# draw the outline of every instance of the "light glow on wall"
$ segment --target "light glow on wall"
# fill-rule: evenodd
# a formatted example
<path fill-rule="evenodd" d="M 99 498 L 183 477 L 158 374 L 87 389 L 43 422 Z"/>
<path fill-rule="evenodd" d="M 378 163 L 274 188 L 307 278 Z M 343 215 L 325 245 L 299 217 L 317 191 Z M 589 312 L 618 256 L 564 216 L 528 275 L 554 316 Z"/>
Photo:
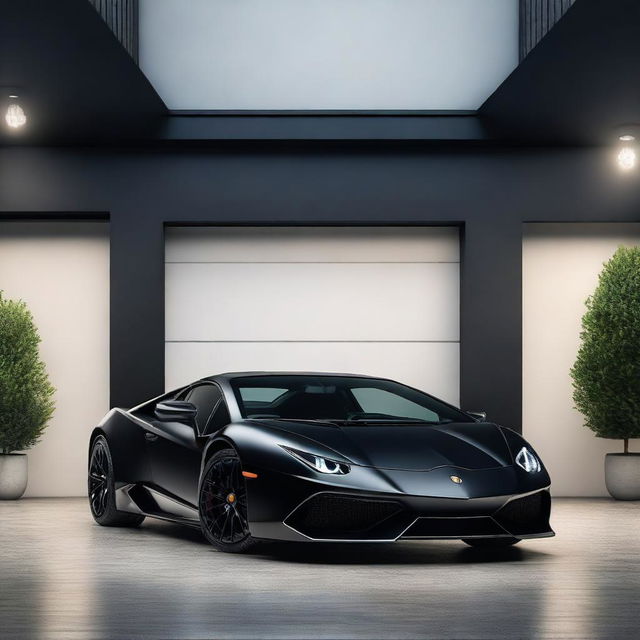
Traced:
<path fill-rule="evenodd" d="M 634 148 L 632 145 L 636 138 L 632 135 L 627 134 L 619 137 L 623 144 L 617 155 L 617 161 L 620 168 L 625 171 L 633 169 L 636 165 L 637 156 Z"/>
<path fill-rule="evenodd" d="M 8 126 L 12 128 L 17 129 L 25 125 L 27 121 L 26 115 L 22 107 L 18 102 L 18 95 L 10 95 L 10 102 L 5 115 L 5 120 Z"/>

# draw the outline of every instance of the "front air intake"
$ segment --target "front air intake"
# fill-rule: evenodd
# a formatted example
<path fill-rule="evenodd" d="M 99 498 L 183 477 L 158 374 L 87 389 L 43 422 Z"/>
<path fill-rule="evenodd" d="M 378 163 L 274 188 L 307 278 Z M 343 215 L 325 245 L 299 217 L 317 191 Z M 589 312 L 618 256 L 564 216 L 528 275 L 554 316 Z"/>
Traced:
<path fill-rule="evenodd" d="M 286 524 L 308 537 L 316 539 L 355 539 L 363 537 L 369 538 L 367 534 L 383 522 L 400 513 L 402 508 L 399 503 L 391 501 L 361 498 L 329 493 L 323 493 L 312 497 L 303 503 L 285 520 Z"/>
<path fill-rule="evenodd" d="M 521 498 L 517 498 L 510 501 L 495 513 L 493 517 L 500 525 L 515 536 L 520 535 L 544 533 L 550 530 L 549 520 L 550 512 L 550 496 L 548 491 L 541 491 Z"/>

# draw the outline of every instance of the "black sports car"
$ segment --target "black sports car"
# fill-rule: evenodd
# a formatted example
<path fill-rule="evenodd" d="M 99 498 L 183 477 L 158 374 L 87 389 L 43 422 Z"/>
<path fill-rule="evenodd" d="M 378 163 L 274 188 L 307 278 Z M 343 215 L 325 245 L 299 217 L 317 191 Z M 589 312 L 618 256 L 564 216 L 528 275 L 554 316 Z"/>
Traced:
<path fill-rule="evenodd" d="M 486 421 L 484 416 L 464 412 L 425 393 L 390 380 L 356 375 L 308 373 L 234 373 L 208 377 L 128 410 L 113 408 L 91 434 L 88 486 L 91 511 L 97 523 L 110 526 L 137 526 L 148 516 L 200 527 L 208 540 L 219 550 L 238 552 L 248 549 L 257 540 L 387 542 L 403 539 L 461 539 L 473 546 L 508 546 L 524 538 L 553 536 L 549 521 L 550 510 L 549 477 L 535 451 L 518 433 Z"/>

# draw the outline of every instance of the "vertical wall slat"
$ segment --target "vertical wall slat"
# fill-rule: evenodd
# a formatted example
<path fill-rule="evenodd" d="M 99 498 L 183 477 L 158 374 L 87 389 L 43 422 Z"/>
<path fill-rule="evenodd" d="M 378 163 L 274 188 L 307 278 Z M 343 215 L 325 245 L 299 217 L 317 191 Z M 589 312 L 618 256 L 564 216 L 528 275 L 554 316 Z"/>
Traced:
<path fill-rule="evenodd" d="M 521 61 L 538 43 L 558 21 L 576 0 L 520 0 L 519 51 Z"/>
<path fill-rule="evenodd" d="M 139 0 L 89 0 L 120 42 L 136 62 L 138 62 L 138 10 Z"/>

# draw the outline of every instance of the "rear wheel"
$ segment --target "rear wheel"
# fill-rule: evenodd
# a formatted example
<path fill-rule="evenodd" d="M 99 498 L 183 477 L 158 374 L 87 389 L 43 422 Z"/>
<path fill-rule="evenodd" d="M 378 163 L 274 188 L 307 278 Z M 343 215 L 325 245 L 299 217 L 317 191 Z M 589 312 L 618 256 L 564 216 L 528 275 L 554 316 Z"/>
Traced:
<path fill-rule="evenodd" d="M 112 526 L 135 527 L 143 522 L 145 516 L 117 511 L 115 505 L 115 495 L 113 465 L 109 448 L 106 438 L 101 435 L 94 440 L 91 450 L 89 461 L 88 486 L 88 493 L 91 512 L 95 521 L 104 526 Z"/>
<path fill-rule="evenodd" d="M 202 531 L 209 542 L 218 550 L 237 553 L 245 552 L 255 544 L 255 540 L 251 537 L 248 524 L 245 480 L 242 475 L 241 462 L 238 455 L 234 449 L 228 448 L 215 453 L 204 467 L 199 496 L 199 511 Z"/>
<path fill-rule="evenodd" d="M 519 543 L 521 539 L 510 537 L 503 537 L 501 538 L 478 538 L 462 539 L 466 544 L 474 547 L 490 549 L 496 549 L 509 547 Z"/>

